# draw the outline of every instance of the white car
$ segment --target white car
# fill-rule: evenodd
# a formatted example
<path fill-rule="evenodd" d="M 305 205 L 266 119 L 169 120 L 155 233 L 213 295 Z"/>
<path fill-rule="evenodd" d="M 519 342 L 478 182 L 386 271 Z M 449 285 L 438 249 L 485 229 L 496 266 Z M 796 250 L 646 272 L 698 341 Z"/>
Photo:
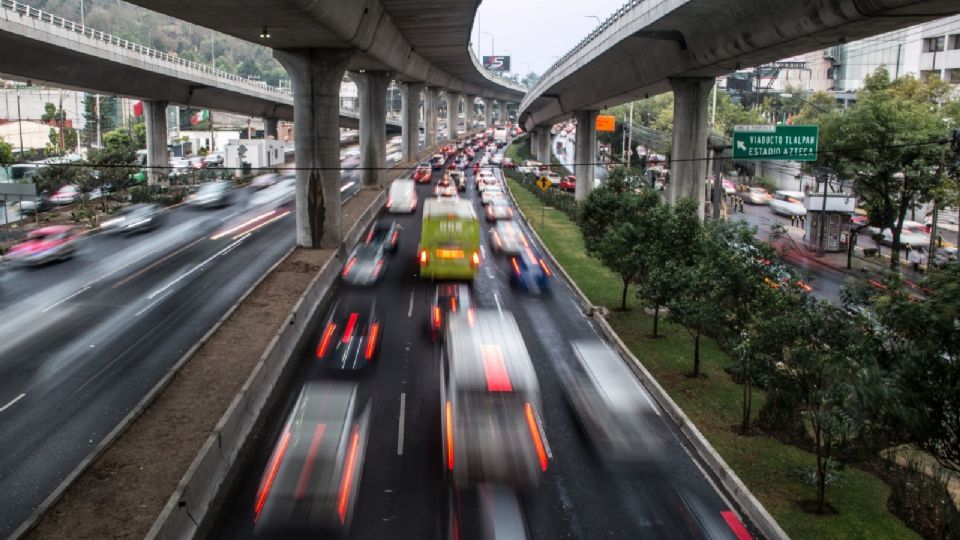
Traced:
<path fill-rule="evenodd" d="M 751 187 L 744 195 L 743 200 L 749 204 L 758 205 L 764 205 L 769 203 L 772 197 L 766 189 L 759 187 Z"/>
<path fill-rule="evenodd" d="M 807 212 L 803 204 L 804 195 L 802 192 L 790 191 L 777 191 L 769 202 L 769 206 L 772 212 L 776 214 L 788 217 L 797 216 L 805 216 Z"/>
<path fill-rule="evenodd" d="M 388 195 L 386 206 L 390 213 L 413 213 L 416 209 L 418 201 L 415 186 L 415 182 L 411 179 L 397 179 L 391 185 Z"/>
<path fill-rule="evenodd" d="M 556 187 L 561 183 L 561 178 L 559 174 L 555 172 L 551 171 L 544 171 L 539 174 L 538 178 L 542 177 L 546 177 L 551 183 L 552 187 Z"/>
<path fill-rule="evenodd" d="M 490 204 L 496 199 L 504 199 L 505 195 L 500 188 L 491 188 L 486 189 L 481 192 L 481 204 L 486 205 Z"/>
<path fill-rule="evenodd" d="M 930 240 L 929 233 L 926 232 L 926 227 L 921 223 L 905 219 L 900 237 L 900 245 L 903 246 L 909 244 L 913 247 L 929 246 Z M 892 245 L 893 241 L 893 233 L 891 228 L 885 228 L 882 233 L 882 243 L 886 245 Z M 868 230 L 872 236 L 878 233 L 878 229 L 871 226 Z"/>
<path fill-rule="evenodd" d="M 477 189 L 481 194 L 489 189 L 502 190 L 500 182 L 496 178 L 490 177 L 484 177 L 478 182 Z"/>

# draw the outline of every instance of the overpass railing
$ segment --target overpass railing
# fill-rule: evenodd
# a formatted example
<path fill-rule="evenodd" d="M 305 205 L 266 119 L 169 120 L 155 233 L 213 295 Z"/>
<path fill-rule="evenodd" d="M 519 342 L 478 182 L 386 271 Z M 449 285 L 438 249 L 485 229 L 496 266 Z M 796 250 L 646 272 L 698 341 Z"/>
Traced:
<path fill-rule="evenodd" d="M 271 86 L 263 82 L 253 80 L 202 64 L 181 58 L 177 56 L 135 43 L 92 28 L 87 27 L 59 16 L 46 12 L 13 0 L 0 0 L 0 8 L 6 11 L 15 13 L 21 16 L 26 16 L 81 35 L 93 40 L 111 44 L 124 49 L 166 62 L 189 68 L 208 75 L 257 88 L 258 89 L 276 93 L 285 97 L 290 97 L 290 91 L 281 88 Z"/>

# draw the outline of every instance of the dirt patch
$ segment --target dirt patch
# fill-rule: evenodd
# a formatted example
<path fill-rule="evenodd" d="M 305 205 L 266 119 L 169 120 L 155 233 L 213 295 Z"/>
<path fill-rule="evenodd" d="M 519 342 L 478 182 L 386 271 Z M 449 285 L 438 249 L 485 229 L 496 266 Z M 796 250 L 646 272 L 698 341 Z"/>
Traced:
<path fill-rule="evenodd" d="M 32 538 L 142 538 L 148 531 L 206 440 L 247 378 L 277 330 L 321 267 L 336 254 L 335 250 L 313 250 L 297 249 L 266 278 L 196 354 L 188 360 L 156 399 L 102 455 L 76 480 L 27 537 Z M 349 230 L 380 192 L 362 190 L 343 207 L 344 230 Z"/>

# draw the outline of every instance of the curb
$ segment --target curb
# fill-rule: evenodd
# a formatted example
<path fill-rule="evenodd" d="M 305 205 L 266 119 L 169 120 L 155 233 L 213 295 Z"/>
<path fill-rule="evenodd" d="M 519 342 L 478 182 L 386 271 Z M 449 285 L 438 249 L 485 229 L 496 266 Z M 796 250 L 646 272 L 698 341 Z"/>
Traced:
<path fill-rule="evenodd" d="M 248 378 L 187 470 L 147 534 L 145 538 L 193 538 L 197 533 L 215 500 L 222 482 L 226 479 L 269 399 L 311 320 L 338 276 L 342 265 L 343 256 L 335 255 L 320 270 L 277 331 Z M 382 190 L 346 235 L 339 251 L 357 241 L 362 233 L 377 216 L 387 197 Z"/>
<path fill-rule="evenodd" d="M 710 444 L 651 374 L 626 346 L 607 321 L 600 310 L 593 306 L 539 236 L 515 200 L 514 205 L 533 236 L 556 268 L 573 291 L 578 303 L 586 315 L 594 320 L 605 337 L 615 346 L 621 357 L 627 359 L 643 385 L 667 414 L 692 447 L 699 459 L 719 481 L 728 496 L 734 499 L 754 527 L 766 538 L 772 540 L 786 540 L 790 538 L 785 532 Z M 508 192 L 513 200 L 513 195 L 509 185 L 505 182 Z"/>

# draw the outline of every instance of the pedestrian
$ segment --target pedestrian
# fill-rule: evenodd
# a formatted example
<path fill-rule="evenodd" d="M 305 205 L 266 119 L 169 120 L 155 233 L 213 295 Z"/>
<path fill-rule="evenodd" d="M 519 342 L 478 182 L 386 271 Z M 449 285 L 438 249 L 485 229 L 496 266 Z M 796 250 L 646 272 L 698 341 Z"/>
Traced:
<path fill-rule="evenodd" d="M 796 227 L 797 225 L 797 216 L 793 214 L 791 214 L 790 217 L 791 225 L 792 227 Z"/>
<path fill-rule="evenodd" d="M 738 211 L 742 213 L 744 212 L 744 202 L 743 197 L 738 197 Z"/>
<path fill-rule="evenodd" d="M 915 272 L 919 273 L 920 269 L 920 264 L 922 260 L 922 256 L 919 249 L 913 250 L 908 248 L 908 253 L 907 257 L 914 271 Z"/>

